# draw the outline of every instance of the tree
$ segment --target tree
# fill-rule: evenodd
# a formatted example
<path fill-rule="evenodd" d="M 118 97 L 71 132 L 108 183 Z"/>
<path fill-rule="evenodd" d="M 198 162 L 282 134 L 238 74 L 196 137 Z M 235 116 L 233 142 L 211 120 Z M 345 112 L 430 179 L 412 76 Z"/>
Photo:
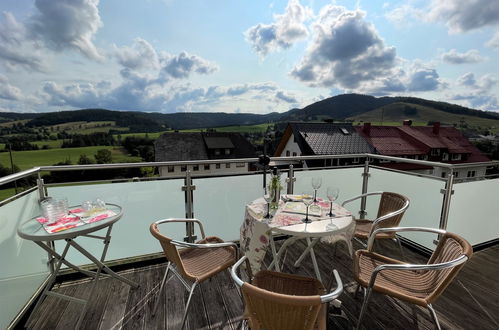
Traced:
<path fill-rule="evenodd" d="M 111 151 L 110 151 L 106 149 L 101 149 L 97 151 L 97 152 L 94 156 L 95 159 L 98 164 L 112 163 L 112 156 Z"/>
<path fill-rule="evenodd" d="M 81 165 L 94 164 L 94 161 L 85 154 L 81 154 L 79 160 L 78 159 L 78 164 Z"/>

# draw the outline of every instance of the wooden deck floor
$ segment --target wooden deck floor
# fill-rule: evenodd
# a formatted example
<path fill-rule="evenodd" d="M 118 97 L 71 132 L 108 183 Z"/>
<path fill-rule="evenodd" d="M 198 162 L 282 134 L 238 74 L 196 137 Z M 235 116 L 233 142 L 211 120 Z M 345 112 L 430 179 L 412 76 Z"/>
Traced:
<path fill-rule="evenodd" d="M 151 313 L 165 268 L 165 263 L 119 272 L 124 276 L 141 284 L 135 289 L 118 281 L 110 279 L 99 280 L 97 293 L 92 299 L 83 323 L 83 329 L 179 329 L 187 294 L 181 283 L 173 277 L 168 281 L 166 290 L 167 294 L 162 300 L 155 318 Z M 475 254 L 458 276 L 434 305 L 443 329 L 499 329 L 499 244 Z M 223 272 L 211 280 L 201 284 L 196 290 L 187 322 L 186 329 L 239 329 L 242 319 L 243 305 L 239 291 L 235 286 L 227 272 Z M 428 310 L 374 293 L 363 324 L 366 329 L 434 329 Z M 341 329 L 351 329 L 356 323 L 362 301 L 360 293 L 356 299 L 353 294 L 355 284 L 352 279 L 352 261 L 341 244 L 338 248 L 337 254 L 333 257 L 333 248 L 328 245 L 318 245 L 316 251 L 324 282 L 329 280 L 330 270 L 333 266 L 338 270 L 344 282 L 345 289 L 341 297 L 343 314 L 346 318 L 330 317 L 330 328 Z M 28 327 L 32 329 L 73 329 L 76 323 L 81 305 L 48 296 Z M 297 242 L 288 249 L 283 271 L 313 276 L 310 258 L 306 258 L 299 269 L 292 266 L 291 260 L 295 260 L 304 248 L 304 242 Z M 54 287 L 55 291 L 86 299 L 90 284 L 86 279 L 58 284 Z M 379 251 L 399 258 L 398 250 L 389 245 L 380 246 Z M 408 250 L 406 251 L 408 261 L 420 261 L 426 259 Z M 267 255 L 266 262 L 271 259 Z"/>

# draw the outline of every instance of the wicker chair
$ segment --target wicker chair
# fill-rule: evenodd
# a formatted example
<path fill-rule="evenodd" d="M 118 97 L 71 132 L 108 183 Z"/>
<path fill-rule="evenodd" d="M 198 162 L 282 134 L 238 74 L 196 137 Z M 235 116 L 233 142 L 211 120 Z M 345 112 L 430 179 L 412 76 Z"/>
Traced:
<path fill-rule="evenodd" d="M 347 200 L 342 203 L 342 206 L 360 198 L 364 198 L 370 196 L 381 195 L 377 215 L 374 220 L 362 219 L 355 219 L 356 225 L 354 234 L 354 238 L 366 247 L 363 241 L 367 241 L 368 238 L 373 231 L 378 228 L 396 227 L 399 226 L 401 220 L 410 203 L 407 197 L 397 193 L 389 192 L 373 192 L 363 194 Z M 404 259 L 404 256 L 400 241 L 394 232 L 389 232 L 385 233 L 379 233 L 376 239 L 391 239 L 397 242 L 402 256 Z"/>
<path fill-rule="evenodd" d="M 158 239 L 163 249 L 168 262 L 165 274 L 161 283 L 158 297 L 153 310 L 153 316 L 155 315 L 161 296 L 167 278 L 170 270 L 179 278 L 189 292 L 189 296 L 186 305 L 182 321 L 182 329 L 184 326 L 192 295 L 197 285 L 233 265 L 237 259 L 237 253 L 238 249 L 236 244 L 231 242 L 225 242 L 217 237 L 206 237 L 202 223 L 197 219 L 165 219 L 154 222 L 150 226 L 150 231 L 153 236 Z M 177 241 L 163 235 L 159 232 L 158 225 L 166 223 L 176 223 L 174 222 L 195 223 L 199 224 L 202 240 L 195 243 L 190 243 Z M 194 283 L 189 286 L 189 282 Z M 176 249 L 180 247 L 184 249 Z"/>
<path fill-rule="evenodd" d="M 339 275 L 335 269 L 334 274 L 338 287 L 327 295 L 322 285 L 317 279 L 265 270 L 258 272 L 255 276 L 252 284 L 243 281 L 237 276 L 236 271 L 239 266 L 247 257 L 242 257 L 231 269 L 232 278 L 241 289 L 246 306 L 245 315 L 251 329 L 279 330 L 283 329 L 292 330 L 326 329 L 327 303 L 337 298 L 343 292 L 343 286 Z"/>
<path fill-rule="evenodd" d="M 439 229 L 413 227 L 381 228 L 374 231 L 369 239 L 367 250 L 357 250 L 354 257 L 354 278 L 365 290 L 364 300 L 357 325 L 359 330 L 372 291 L 388 295 L 429 309 L 434 322 L 437 329 L 441 329 L 438 320 L 437 316 L 432 304 L 442 293 L 473 253 L 471 245 L 463 238 L 455 234 Z M 433 232 L 440 235 L 439 243 L 430 258 L 427 264 L 409 264 L 372 252 L 372 246 L 375 238 L 381 233 L 408 231 Z"/>

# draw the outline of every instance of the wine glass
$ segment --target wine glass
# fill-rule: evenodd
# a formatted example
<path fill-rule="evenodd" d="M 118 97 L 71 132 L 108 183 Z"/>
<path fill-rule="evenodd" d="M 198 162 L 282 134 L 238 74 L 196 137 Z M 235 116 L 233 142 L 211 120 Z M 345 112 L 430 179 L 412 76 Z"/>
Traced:
<path fill-rule="evenodd" d="M 314 190 L 314 203 L 317 203 L 317 191 L 321 186 L 322 182 L 322 178 L 320 177 L 313 177 L 312 180 L 312 186 Z"/>
<path fill-rule="evenodd" d="M 308 215 L 309 207 L 313 202 L 313 195 L 309 193 L 303 193 L 302 196 L 302 202 L 305 204 L 306 208 L 306 216 L 303 220 L 302 218 L 302 222 L 307 223 L 305 224 L 312 222 L 309 218 Z"/>
<path fill-rule="evenodd" d="M 334 201 L 337 200 L 337 199 L 339 195 L 339 189 L 334 187 L 328 187 L 327 190 L 327 197 L 330 202 L 330 210 L 328 215 L 331 217 L 335 216 L 332 212 L 332 206 Z"/>
<path fill-rule="evenodd" d="M 270 217 L 270 204 L 274 197 L 274 191 L 275 190 L 271 189 L 264 188 L 264 195 L 263 197 L 267 204 L 267 212 L 265 216 L 264 217 L 265 219 L 269 219 Z"/>

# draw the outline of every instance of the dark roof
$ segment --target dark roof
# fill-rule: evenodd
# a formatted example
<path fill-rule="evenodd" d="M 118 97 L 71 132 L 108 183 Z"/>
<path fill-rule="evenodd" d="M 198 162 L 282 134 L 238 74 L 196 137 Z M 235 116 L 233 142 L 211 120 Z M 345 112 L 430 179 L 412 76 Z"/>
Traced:
<path fill-rule="evenodd" d="M 375 150 L 367 143 L 365 139 L 358 134 L 351 124 L 317 123 L 289 123 L 288 127 L 292 132 L 303 154 L 328 155 L 350 154 L 363 153 L 371 153 Z M 287 144 L 287 141 L 280 141 Z M 286 135 L 285 133 L 283 140 Z"/>
<path fill-rule="evenodd" d="M 251 143 L 244 138 L 240 133 L 218 133 L 214 132 L 206 133 L 185 133 L 174 132 L 162 134 L 155 142 L 155 161 L 173 161 L 196 160 L 234 158 L 251 158 L 256 156 L 255 150 Z M 226 155 L 222 152 L 220 156 L 215 156 L 208 150 L 215 149 L 225 149 L 227 148 L 232 150 L 231 155 Z"/>
<path fill-rule="evenodd" d="M 376 149 L 379 154 L 390 156 L 407 155 L 424 155 L 428 153 L 429 149 L 404 135 L 403 132 L 394 126 L 371 126 L 368 134 L 364 131 L 363 126 L 357 126 L 356 129 L 360 135 L 361 135 Z"/>

